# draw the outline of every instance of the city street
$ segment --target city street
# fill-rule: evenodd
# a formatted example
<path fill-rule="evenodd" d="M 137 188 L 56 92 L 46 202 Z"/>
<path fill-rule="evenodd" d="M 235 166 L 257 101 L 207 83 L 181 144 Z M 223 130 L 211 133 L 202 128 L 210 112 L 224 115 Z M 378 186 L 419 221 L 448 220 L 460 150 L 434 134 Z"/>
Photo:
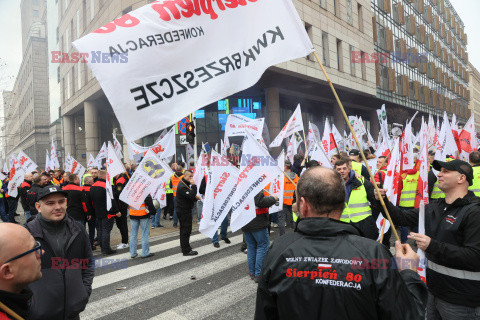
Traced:
<path fill-rule="evenodd" d="M 230 236 L 231 244 L 220 243 L 220 248 L 215 248 L 209 239 L 197 232 L 192 233 L 191 246 L 200 253 L 196 257 L 184 257 L 180 252 L 178 230 L 150 239 L 150 250 L 156 256 L 146 259 L 137 258 L 131 259 L 127 249 L 118 250 L 117 254 L 107 257 L 95 256 L 104 260 L 97 260 L 97 266 L 104 266 L 96 270 L 93 285 L 93 291 L 86 309 L 81 315 L 81 319 L 202 319 L 251 319 L 255 309 L 256 285 L 248 275 L 247 255 L 241 252 L 242 233 L 238 232 Z M 108 263 L 117 263 L 117 268 L 109 268 Z M 276 228 L 272 234 L 273 239 L 278 232 Z M 192 280 L 193 275 L 196 279 Z"/>

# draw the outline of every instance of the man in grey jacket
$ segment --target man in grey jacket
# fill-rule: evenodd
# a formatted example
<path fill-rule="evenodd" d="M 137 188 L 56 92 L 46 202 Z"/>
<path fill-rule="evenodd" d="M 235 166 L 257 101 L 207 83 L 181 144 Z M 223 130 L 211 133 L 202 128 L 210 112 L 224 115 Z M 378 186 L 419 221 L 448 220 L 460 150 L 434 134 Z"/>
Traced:
<path fill-rule="evenodd" d="M 27 223 L 26 227 L 35 239 L 45 249 L 42 258 L 42 278 L 29 286 L 33 296 L 30 312 L 30 320 L 43 320 L 80 319 L 79 315 L 85 308 L 92 290 L 94 271 L 92 264 L 93 257 L 88 236 L 83 226 L 74 220 L 66 214 L 67 201 L 66 192 L 57 186 L 47 186 L 38 193 L 38 201 L 35 206 L 39 213 L 36 218 Z"/>

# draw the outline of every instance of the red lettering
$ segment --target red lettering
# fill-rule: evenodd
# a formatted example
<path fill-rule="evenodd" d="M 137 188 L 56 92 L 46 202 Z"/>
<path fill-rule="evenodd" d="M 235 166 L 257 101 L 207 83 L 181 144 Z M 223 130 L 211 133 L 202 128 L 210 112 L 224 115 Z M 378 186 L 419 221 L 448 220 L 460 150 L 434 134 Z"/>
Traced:
<path fill-rule="evenodd" d="M 67 53 L 63 53 L 62 56 L 62 63 L 69 63 L 71 62 L 69 56 L 69 54 Z"/>
<path fill-rule="evenodd" d="M 115 23 L 111 22 L 99 28 L 92 32 L 97 33 L 104 34 L 113 32 L 114 30 L 115 32 L 116 27 Z"/>
<path fill-rule="evenodd" d="M 361 63 L 362 61 L 361 52 L 359 51 L 354 51 L 350 52 L 352 53 L 352 62 L 355 63 Z"/>
<path fill-rule="evenodd" d="M 52 264 L 51 269 L 60 269 L 60 265 L 61 259 L 60 257 L 52 257 L 51 260 Z"/>
<path fill-rule="evenodd" d="M 140 22 L 140 20 L 134 17 L 129 14 L 126 14 L 121 17 L 117 19 L 114 20 L 114 22 L 117 26 L 127 28 L 133 27 L 139 24 Z"/>
<path fill-rule="evenodd" d="M 60 58 L 58 57 L 61 56 L 61 52 L 59 51 L 51 51 L 52 57 L 51 63 L 60 63 L 62 62 Z"/>
<path fill-rule="evenodd" d="M 89 53 L 80 53 L 80 56 L 82 60 L 79 62 L 83 63 L 87 63 L 86 57 L 87 58 L 89 57 Z"/>

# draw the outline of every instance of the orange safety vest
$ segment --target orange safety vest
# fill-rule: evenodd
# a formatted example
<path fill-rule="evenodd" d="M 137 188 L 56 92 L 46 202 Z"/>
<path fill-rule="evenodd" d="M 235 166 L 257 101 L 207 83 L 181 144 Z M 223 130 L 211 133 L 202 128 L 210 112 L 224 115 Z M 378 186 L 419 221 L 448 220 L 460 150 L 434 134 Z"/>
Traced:
<path fill-rule="evenodd" d="M 178 185 L 183 177 L 183 175 L 182 175 L 179 177 L 176 176 L 176 174 L 174 174 L 171 179 L 173 192 L 174 197 L 176 197 L 176 193 Z"/>
<path fill-rule="evenodd" d="M 293 204 L 293 200 L 294 194 L 299 177 L 297 176 L 293 179 L 293 183 L 286 177 L 284 175 L 284 191 L 283 204 L 291 206 Z"/>
<path fill-rule="evenodd" d="M 130 216 L 143 216 L 148 215 L 148 213 L 146 209 L 145 204 L 142 204 L 139 210 L 133 209 L 135 208 L 130 207 Z"/>

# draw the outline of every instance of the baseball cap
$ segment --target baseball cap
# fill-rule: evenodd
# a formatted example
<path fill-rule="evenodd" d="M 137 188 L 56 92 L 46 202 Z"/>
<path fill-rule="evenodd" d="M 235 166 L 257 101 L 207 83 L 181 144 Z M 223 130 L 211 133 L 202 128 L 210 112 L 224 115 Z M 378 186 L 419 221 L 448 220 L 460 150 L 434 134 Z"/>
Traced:
<path fill-rule="evenodd" d="M 354 156 L 359 156 L 360 154 L 359 150 L 355 149 L 353 149 L 349 151 L 349 155 Z"/>
<path fill-rule="evenodd" d="M 437 160 L 433 161 L 432 165 L 435 170 L 440 171 L 442 167 L 448 170 L 455 171 L 465 175 L 468 182 L 470 186 L 473 184 L 473 169 L 470 164 L 464 161 L 457 159 L 447 162 L 439 161 Z"/>
<path fill-rule="evenodd" d="M 62 190 L 62 188 L 58 186 L 48 186 L 43 188 L 38 192 L 37 197 L 37 201 L 38 201 L 47 196 L 51 194 L 57 193 L 61 193 L 62 194 L 66 197 L 68 196 L 68 193 L 66 191 Z"/>

